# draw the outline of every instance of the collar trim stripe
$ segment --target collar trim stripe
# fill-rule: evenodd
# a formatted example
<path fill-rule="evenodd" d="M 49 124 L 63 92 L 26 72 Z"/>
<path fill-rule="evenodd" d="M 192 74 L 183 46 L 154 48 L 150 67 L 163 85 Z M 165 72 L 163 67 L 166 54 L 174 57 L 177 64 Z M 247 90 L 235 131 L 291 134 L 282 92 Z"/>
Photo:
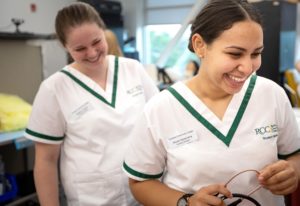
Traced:
<path fill-rule="evenodd" d="M 119 67 L 118 57 L 115 57 L 114 74 L 113 85 L 113 89 L 111 103 L 109 102 L 102 96 L 93 90 L 80 80 L 72 74 L 69 72 L 65 70 L 62 70 L 60 71 L 68 76 L 77 83 L 83 88 L 100 100 L 106 104 L 114 108 L 115 108 L 116 99 L 117 93 L 118 73 Z"/>
<path fill-rule="evenodd" d="M 200 114 L 172 87 L 169 87 L 168 90 L 192 115 L 202 124 L 218 138 L 222 141 L 228 146 L 229 146 L 232 139 L 236 131 L 245 111 L 253 91 L 257 77 L 256 75 L 253 75 L 250 80 L 247 90 L 244 97 L 237 114 L 235 118 L 227 135 L 225 136 L 209 122 Z"/>
<path fill-rule="evenodd" d="M 113 69 L 115 69 L 114 73 L 113 88 L 112 99 L 111 106 L 114 107 L 115 107 L 116 100 L 117 88 L 118 78 L 119 62 L 117 57 L 115 57 L 115 64 L 114 62 L 115 68 Z"/>

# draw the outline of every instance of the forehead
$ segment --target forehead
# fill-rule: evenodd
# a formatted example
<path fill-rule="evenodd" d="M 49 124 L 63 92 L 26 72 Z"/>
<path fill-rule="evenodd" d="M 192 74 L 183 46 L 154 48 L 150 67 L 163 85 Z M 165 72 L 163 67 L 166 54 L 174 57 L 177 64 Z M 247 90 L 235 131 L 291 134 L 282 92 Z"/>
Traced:
<path fill-rule="evenodd" d="M 229 29 L 224 31 L 213 43 L 214 45 L 225 46 L 236 46 L 244 48 L 254 49 L 263 46 L 263 30 L 260 24 L 256 23 L 257 22 L 246 20 L 248 21 L 243 21 L 232 24 L 234 25 Z"/>
<path fill-rule="evenodd" d="M 66 41 L 68 45 L 76 46 L 79 45 L 88 43 L 91 41 L 92 41 L 97 38 L 102 38 L 100 37 L 104 36 L 104 32 L 102 28 L 101 28 L 95 23 L 83 23 L 83 24 L 73 27 L 69 28 L 67 32 L 66 33 Z"/>

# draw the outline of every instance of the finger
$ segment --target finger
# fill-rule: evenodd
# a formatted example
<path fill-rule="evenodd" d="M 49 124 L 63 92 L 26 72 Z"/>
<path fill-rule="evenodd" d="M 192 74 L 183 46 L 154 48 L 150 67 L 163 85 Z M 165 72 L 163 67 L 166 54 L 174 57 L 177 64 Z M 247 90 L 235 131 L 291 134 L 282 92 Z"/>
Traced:
<path fill-rule="evenodd" d="M 222 205 L 222 200 L 219 198 L 215 196 L 204 193 L 198 193 L 194 195 L 189 199 L 190 205 L 213 206 Z"/>
<path fill-rule="evenodd" d="M 295 186 L 290 186 L 292 187 L 288 187 L 280 190 L 273 190 L 275 191 L 270 190 L 273 194 L 278 195 L 286 195 L 290 194 L 296 190 L 298 188 Z"/>
<path fill-rule="evenodd" d="M 281 169 L 278 169 L 277 173 L 274 174 L 270 177 L 269 178 L 262 181 L 260 179 L 260 183 L 264 186 L 265 186 L 269 187 L 273 185 L 278 185 L 286 181 L 295 182 L 293 181 L 298 181 L 298 177 L 296 172 L 294 168 L 286 161 L 283 161 L 279 164 L 276 165 L 279 167 L 276 167 Z M 281 167 L 284 166 L 284 168 Z"/>
<path fill-rule="evenodd" d="M 281 195 L 285 195 L 290 193 L 297 189 L 297 185 L 298 187 L 298 182 L 296 178 L 289 178 L 291 179 L 287 179 L 287 180 L 277 184 L 274 184 L 266 186 L 273 194 Z"/>
<path fill-rule="evenodd" d="M 283 170 L 287 167 L 287 165 L 286 161 L 281 160 L 273 164 L 271 164 L 267 166 L 262 170 L 261 169 L 259 176 L 258 174 L 258 179 L 261 183 L 265 183 L 268 179 L 272 177 L 276 174 Z"/>
<path fill-rule="evenodd" d="M 274 175 L 265 182 L 266 185 L 275 185 L 290 181 L 290 182 L 294 182 L 298 180 L 295 173 L 291 170 L 287 170 L 289 169 L 285 170 L 284 170 Z"/>
<path fill-rule="evenodd" d="M 210 196 L 212 195 L 208 196 L 207 197 L 205 201 L 208 205 L 211 205 L 220 206 L 224 205 L 224 201 L 220 198 L 216 196 Z"/>
<path fill-rule="evenodd" d="M 217 194 L 223 195 L 229 198 L 232 197 L 231 193 L 224 185 L 220 184 L 215 184 L 217 185 L 210 185 L 206 187 L 201 188 L 191 199 L 191 202 L 197 202 L 198 204 L 205 205 L 205 204 L 209 205 L 220 206 L 224 205 L 223 200 L 216 195 Z"/>
<path fill-rule="evenodd" d="M 200 190 L 198 190 L 206 193 L 210 195 L 222 194 L 223 195 L 227 197 L 231 197 L 231 192 L 224 186 L 226 185 L 220 184 L 216 184 L 214 185 L 210 185 L 206 187 L 204 187 Z"/>
<path fill-rule="evenodd" d="M 208 204 L 212 205 L 216 205 L 221 206 L 225 205 L 225 204 L 222 198 L 220 197 L 223 196 L 224 196 L 228 198 L 232 198 L 232 193 L 224 186 L 226 185 L 217 185 L 217 188 L 216 188 L 218 192 L 218 195 L 209 196 L 208 203 Z"/>

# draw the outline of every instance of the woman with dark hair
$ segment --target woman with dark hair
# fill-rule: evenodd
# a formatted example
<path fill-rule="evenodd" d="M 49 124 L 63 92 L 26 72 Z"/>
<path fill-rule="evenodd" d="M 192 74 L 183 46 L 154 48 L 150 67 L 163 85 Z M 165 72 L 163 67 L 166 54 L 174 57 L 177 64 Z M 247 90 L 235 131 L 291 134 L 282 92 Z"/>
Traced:
<path fill-rule="evenodd" d="M 291 106 L 283 88 L 270 80 L 255 75 L 261 64 L 261 54 L 264 48 L 263 39 L 263 30 L 260 15 L 254 7 L 246 1 L 230 0 L 211 0 L 204 7 L 193 22 L 189 45 L 189 49 L 201 59 L 201 63 L 198 74 L 185 82 L 178 82 L 151 99 L 147 104 L 134 130 L 133 139 L 126 154 L 123 169 L 130 178 L 130 187 L 136 199 L 144 205 L 167 206 L 196 206 L 243 205 L 284 206 L 283 196 L 292 192 L 297 188 L 300 174 L 300 132 Z"/>
<path fill-rule="evenodd" d="M 190 60 L 187 64 L 185 70 L 185 78 L 187 79 L 192 77 L 198 74 L 199 69 L 199 65 L 198 62 L 197 62 L 194 60 Z"/>

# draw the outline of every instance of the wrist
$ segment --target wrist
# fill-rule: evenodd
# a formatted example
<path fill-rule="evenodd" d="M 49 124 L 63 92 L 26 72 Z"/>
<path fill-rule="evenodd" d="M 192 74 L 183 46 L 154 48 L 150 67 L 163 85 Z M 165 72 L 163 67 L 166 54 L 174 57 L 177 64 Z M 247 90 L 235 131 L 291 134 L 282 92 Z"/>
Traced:
<path fill-rule="evenodd" d="M 190 194 L 188 193 L 183 195 L 178 199 L 177 204 L 177 206 L 189 206 L 190 205 L 189 202 L 190 197 L 194 194 Z"/>

